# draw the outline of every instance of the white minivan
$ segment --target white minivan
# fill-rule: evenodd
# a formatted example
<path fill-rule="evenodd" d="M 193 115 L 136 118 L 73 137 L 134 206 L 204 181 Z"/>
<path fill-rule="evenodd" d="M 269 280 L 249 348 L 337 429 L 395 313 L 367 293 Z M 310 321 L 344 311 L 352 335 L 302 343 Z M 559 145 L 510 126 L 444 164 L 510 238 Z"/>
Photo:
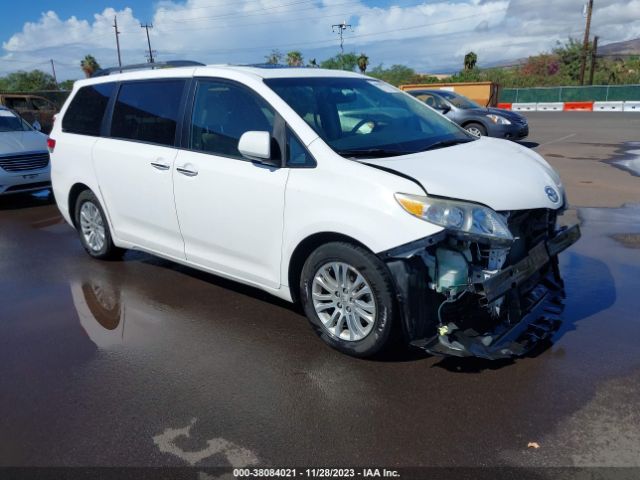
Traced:
<path fill-rule="evenodd" d="M 65 219 L 78 230 L 84 249 L 95 258 L 113 258 L 126 249 L 138 249 L 256 287 L 287 300 L 300 302 L 314 329 L 327 344 L 352 356 L 372 356 L 396 338 L 435 354 L 495 358 L 522 355 L 557 328 L 563 293 L 556 255 L 579 238 L 578 227 L 557 229 L 556 217 L 567 205 L 561 178 L 539 155 L 513 142 L 473 136 L 426 105 L 386 83 L 357 73 L 309 68 L 280 68 L 225 66 L 192 66 L 102 75 L 76 83 L 51 132 L 52 183 L 57 204 Z"/>

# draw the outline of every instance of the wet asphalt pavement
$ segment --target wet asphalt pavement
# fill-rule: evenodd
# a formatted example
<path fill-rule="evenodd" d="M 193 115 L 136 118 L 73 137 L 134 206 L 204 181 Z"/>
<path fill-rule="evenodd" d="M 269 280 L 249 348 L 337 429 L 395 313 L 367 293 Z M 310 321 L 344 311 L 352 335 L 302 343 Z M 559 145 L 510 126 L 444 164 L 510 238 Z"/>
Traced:
<path fill-rule="evenodd" d="M 578 208 L 584 238 L 561 256 L 561 270 L 568 289 L 564 323 L 549 347 L 534 357 L 496 363 L 435 358 L 413 353 L 395 352 L 377 360 L 355 360 L 329 349 L 316 337 L 296 308 L 258 291 L 140 253 L 129 252 L 122 262 L 101 262 L 90 259 L 47 195 L 0 198 L 0 466 L 454 466 L 588 466 L 595 465 L 640 466 L 640 248 L 614 240 L 611 234 L 640 234 L 640 179 L 620 170 L 637 182 L 637 203 L 618 208 Z M 553 141 L 576 131 L 595 142 L 617 145 L 640 139 L 627 132 L 629 117 L 565 117 L 539 115 L 531 115 L 531 147 L 562 150 L 571 139 Z M 600 118 L 620 123 L 620 129 L 599 129 Z M 527 449 L 528 442 L 538 442 L 540 449 Z"/>

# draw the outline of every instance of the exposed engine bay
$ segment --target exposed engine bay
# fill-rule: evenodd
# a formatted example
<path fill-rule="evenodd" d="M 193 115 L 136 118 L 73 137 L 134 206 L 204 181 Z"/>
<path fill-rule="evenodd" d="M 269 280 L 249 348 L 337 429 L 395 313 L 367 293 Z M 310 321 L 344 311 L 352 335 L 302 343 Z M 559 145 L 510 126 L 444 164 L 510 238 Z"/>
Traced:
<path fill-rule="evenodd" d="M 579 226 L 556 230 L 556 212 L 547 209 L 500 212 L 513 236 L 513 241 L 498 241 L 446 230 L 435 235 L 382 253 L 381 257 L 385 260 L 393 275 L 399 300 L 405 337 L 413 345 L 436 355 L 497 359 L 524 355 L 555 332 L 560 325 L 563 308 L 564 289 L 558 266 L 557 255 L 580 238 Z"/>

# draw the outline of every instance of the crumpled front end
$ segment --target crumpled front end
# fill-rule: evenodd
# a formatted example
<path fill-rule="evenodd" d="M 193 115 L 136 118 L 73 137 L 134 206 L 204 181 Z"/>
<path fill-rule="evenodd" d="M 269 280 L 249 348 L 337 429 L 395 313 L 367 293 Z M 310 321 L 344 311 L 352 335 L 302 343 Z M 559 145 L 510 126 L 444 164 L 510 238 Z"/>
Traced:
<path fill-rule="evenodd" d="M 556 229 L 556 211 L 548 209 L 500 212 L 506 219 L 514 241 L 494 241 L 448 231 L 381 253 L 394 279 L 400 307 L 404 334 L 410 343 L 435 355 L 497 359 L 524 355 L 555 332 L 560 324 L 563 307 L 564 290 L 556 256 L 579 239 L 580 231 L 578 225 L 568 228 Z"/>

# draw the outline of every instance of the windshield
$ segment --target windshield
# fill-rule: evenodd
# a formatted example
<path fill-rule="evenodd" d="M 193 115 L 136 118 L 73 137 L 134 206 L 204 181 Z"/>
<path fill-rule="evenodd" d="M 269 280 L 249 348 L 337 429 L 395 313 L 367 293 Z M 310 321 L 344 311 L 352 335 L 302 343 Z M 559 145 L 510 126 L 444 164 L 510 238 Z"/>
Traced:
<path fill-rule="evenodd" d="M 15 114 L 8 110 L 0 109 L 0 132 L 22 131 L 29 130 L 29 129 L 20 117 L 16 116 Z"/>
<path fill-rule="evenodd" d="M 459 94 L 447 91 L 442 90 L 437 93 L 451 103 L 451 104 L 460 109 L 472 109 L 483 108 L 483 107 L 471 100 Z"/>
<path fill-rule="evenodd" d="M 325 78 L 286 78 L 268 79 L 264 82 L 271 88 L 299 114 L 334 151 L 346 157 L 380 157 L 407 154 L 474 140 L 475 138 L 444 117 L 407 94 L 381 81 L 363 78 Z"/>

